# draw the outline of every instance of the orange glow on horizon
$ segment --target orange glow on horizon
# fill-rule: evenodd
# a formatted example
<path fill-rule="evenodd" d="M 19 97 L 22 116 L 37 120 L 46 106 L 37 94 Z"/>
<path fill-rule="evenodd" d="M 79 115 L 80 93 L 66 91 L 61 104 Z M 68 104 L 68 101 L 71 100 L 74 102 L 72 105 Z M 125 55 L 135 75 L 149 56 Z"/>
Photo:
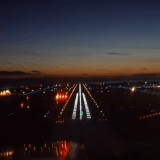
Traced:
<path fill-rule="evenodd" d="M 159 65 L 155 65 L 154 63 L 149 62 L 145 62 L 141 60 L 133 59 L 135 60 L 121 60 L 115 59 L 117 60 L 109 59 L 105 59 L 105 58 L 101 60 L 97 59 L 96 61 L 95 58 L 92 62 L 92 60 L 87 61 L 85 60 L 84 64 L 81 62 L 84 65 L 80 65 L 79 63 L 72 64 L 70 66 L 70 63 L 66 64 L 65 63 L 63 67 L 58 67 L 55 69 L 48 65 L 46 65 L 39 69 L 42 74 L 38 75 L 35 76 L 38 77 L 65 77 L 105 77 L 112 78 L 122 76 L 130 76 L 148 74 L 160 74 L 159 67 Z M 7 79 L 14 78 L 19 78 L 34 77 L 34 75 L 26 74 L 27 75 L 7 76 L 1 76 L 0 78 L 9 78 Z M 29 68 L 25 70 L 23 70 L 23 72 L 28 73 L 30 72 Z M 6 69 L 4 68 L 4 70 L 8 70 Z M 34 67 L 35 66 L 31 67 L 34 68 Z"/>

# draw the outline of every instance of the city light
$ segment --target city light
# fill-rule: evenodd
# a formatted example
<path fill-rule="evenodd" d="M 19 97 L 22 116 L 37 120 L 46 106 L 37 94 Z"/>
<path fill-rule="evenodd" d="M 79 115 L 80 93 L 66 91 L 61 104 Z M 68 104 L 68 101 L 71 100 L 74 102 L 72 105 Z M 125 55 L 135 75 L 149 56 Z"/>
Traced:
<path fill-rule="evenodd" d="M 70 89 L 73 88 L 72 92 L 71 92 L 70 96 L 68 97 L 68 94 L 67 94 L 68 99 L 66 101 L 65 105 L 63 107 L 61 110 L 59 115 L 58 118 L 60 118 L 62 116 L 67 105 L 68 105 L 68 103 L 71 97 L 71 98 L 76 88 L 77 88 L 77 84 L 76 85 L 73 85 L 73 87 L 70 88 Z M 59 121 L 56 121 L 57 124 Z M 73 88 L 74 87 L 74 88 Z"/>
<path fill-rule="evenodd" d="M 56 100 L 66 100 L 68 98 L 68 94 L 57 94 L 56 96 Z"/>
<path fill-rule="evenodd" d="M 11 95 L 11 91 L 7 90 L 2 91 L 0 92 L 0 96 L 4 96 Z"/>
<path fill-rule="evenodd" d="M 12 156 L 14 152 L 12 151 L 5 151 L 7 152 L 2 152 L 0 153 L 0 157 L 9 157 Z M 7 159 L 8 159 L 9 158 L 7 158 Z"/>
<path fill-rule="evenodd" d="M 133 92 L 135 92 L 136 88 L 134 87 L 132 87 L 131 90 Z"/>

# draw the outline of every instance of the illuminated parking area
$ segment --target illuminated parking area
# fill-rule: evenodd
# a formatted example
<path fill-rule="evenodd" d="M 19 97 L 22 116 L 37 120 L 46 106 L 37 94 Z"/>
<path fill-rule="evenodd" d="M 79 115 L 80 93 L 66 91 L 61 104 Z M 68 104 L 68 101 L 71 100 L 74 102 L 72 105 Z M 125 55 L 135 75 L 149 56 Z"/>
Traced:
<path fill-rule="evenodd" d="M 81 84 L 79 84 L 79 94 L 80 106 L 79 110 L 80 112 L 80 120 L 82 120 L 82 102 L 81 93 L 82 95 L 81 90 Z"/>
<path fill-rule="evenodd" d="M 89 110 L 88 105 L 85 94 L 83 92 L 82 94 L 84 103 L 86 112 L 86 114 L 87 118 L 86 116 L 87 119 L 91 119 L 91 115 Z"/>
<path fill-rule="evenodd" d="M 77 109 L 78 105 L 77 107 L 78 103 L 78 96 L 79 94 L 77 92 L 75 100 L 74 107 L 72 115 L 72 119 L 76 119 Z"/>

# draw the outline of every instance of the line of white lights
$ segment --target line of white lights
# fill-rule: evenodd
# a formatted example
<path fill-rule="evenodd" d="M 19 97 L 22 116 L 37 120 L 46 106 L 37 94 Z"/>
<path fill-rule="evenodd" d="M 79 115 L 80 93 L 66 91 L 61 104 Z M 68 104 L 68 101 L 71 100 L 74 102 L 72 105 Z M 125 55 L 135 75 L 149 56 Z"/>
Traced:
<path fill-rule="evenodd" d="M 77 92 L 75 100 L 74 107 L 72 115 L 72 119 L 76 119 L 77 108 L 78 102 L 78 94 Z"/>
<path fill-rule="evenodd" d="M 91 119 L 90 111 L 89 110 L 86 98 L 84 93 L 82 93 L 83 98 L 86 112 L 87 118 L 87 119 Z"/>
<path fill-rule="evenodd" d="M 82 120 L 82 115 L 81 110 L 82 106 L 81 93 L 81 84 L 79 84 L 79 93 L 80 105 L 80 109 L 79 107 L 80 113 L 80 120 Z"/>
<path fill-rule="evenodd" d="M 60 112 L 60 115 L 58 117 L 59 119 L 61 115 L 62 116 L 63 113 L 68 103 L 74 92 L 77 86 L 77 84 L 76 84 L 73 89 L 65 104 Z"/>
<path fill-rule="evenodd" d="M 98 104 L 97 103 L 90 93 L 85 85 L 83 83 L 83 86 L 93 101 L 97 108 L 99 108 Z M 104 118 L 104 114 L 103 111 L 100 111 L 100 112 Z"/>

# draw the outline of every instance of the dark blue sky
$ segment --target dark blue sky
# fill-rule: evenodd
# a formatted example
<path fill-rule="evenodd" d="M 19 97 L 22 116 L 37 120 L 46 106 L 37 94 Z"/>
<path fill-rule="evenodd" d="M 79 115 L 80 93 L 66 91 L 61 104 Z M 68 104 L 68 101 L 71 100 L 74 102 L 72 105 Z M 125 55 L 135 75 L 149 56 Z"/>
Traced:
<path fill-rule="evenodd" d="M 9 1 L 5 0 L 0 2 L 0 71 L 21 71 L 25 72 L 38 71 L 37 73 L 48 75 L 68 75 L 80 76 L 84 75 L 93 76 L 113 76 L 137 74 L 160 73 L 160 64 L 160 2 L 152 0 L 126 1 L 116 0 L 108 1 L 96 0 L 98 1 L 88 0 L 75 1 L 65 0 L 50 1 L 44 0 L 34 1 Z"/>

